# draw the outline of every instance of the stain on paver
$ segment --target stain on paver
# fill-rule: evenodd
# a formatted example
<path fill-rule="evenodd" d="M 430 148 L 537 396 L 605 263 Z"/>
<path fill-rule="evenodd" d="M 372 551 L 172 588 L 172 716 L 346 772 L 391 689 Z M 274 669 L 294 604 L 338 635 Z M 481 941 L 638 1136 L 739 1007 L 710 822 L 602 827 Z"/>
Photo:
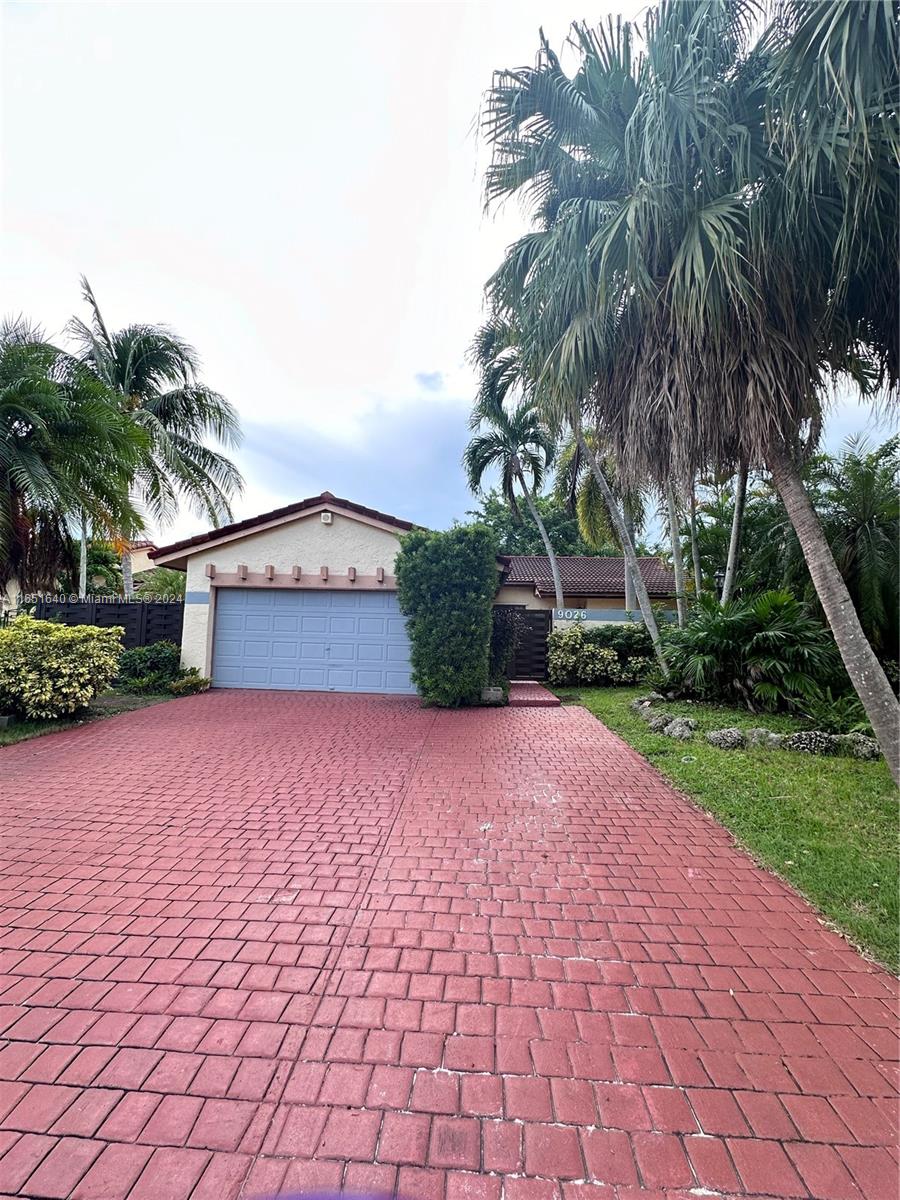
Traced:
<path fill-rule="evenodd" d="M 897 1195 L 895 982 L 822 926 L 803 900 L 736 849 L 722 829 L 679 797 L 653 770 L 579 707 L 437 712 L 399 698 L 219 691 L 8 748 L 0 768 L 0 1193 L 91 1200 L 233 1200 L 285 1191 L 393 1192 L 429 1200 L 613 1200 L 654 1191 L 877 1200 Z"/>

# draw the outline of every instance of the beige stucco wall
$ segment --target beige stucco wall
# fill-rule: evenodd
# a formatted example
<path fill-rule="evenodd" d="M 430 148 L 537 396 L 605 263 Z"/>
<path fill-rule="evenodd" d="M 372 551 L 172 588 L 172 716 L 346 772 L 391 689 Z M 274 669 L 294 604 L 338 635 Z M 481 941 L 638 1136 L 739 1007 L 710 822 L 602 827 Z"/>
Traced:
<path fill-rule="evenodd" d="M 149 558 L 149 548 L 144 547 L 131 550 L 132 567 L 132 571 L 134 575 L 156 568 L 157 564 Z"/>
<path fill-rule="evenodd" d="M 391 575 L 399 546 L 399 534 L 334 511 L 331 525 L 322 523 L 320 512 L 301 516 L 286 523 L 211 547 L 202 546 L 188 558 L 182 650 L 182 665 L 197 668 L 204 674 L 210 674 L 215 593 L 206 574 L 207 564 L 213 563 L 218 573 L 234 573 L 239 565 L 246 565 L 249 572 L 262 572 L 267 565 L 273 565 L 276 573 L 289 573 L 296 564 L 306 573 L 317 573 L 322 566 L 327 566 L 331 575 L 346 575 L 348 567 L 355 567 L 359 575 L 374 575 L 379 566 Z"/>
<path fill-rule="evenodd" d="M 506 585 L 498 588 L 495 604 L 514 604 L 523 605 L 529 609 L 555 609 L 555 598 L 551 596 L 535 596 L 532 586 L 512 586 Z M 565 598 L 567 608 L 600 611 L 625 611 L 624 596 L 588 597 L 568 594 Z M 675 599 L 661 599 L 653 602 L 663 609 L 674 609 L 676 605 Z M 558 628 L 570 625 L 572 621 L 554 619 L 554 626 Z M 634 611 L 636 618 L 640 619 L 638 607 Z"/>

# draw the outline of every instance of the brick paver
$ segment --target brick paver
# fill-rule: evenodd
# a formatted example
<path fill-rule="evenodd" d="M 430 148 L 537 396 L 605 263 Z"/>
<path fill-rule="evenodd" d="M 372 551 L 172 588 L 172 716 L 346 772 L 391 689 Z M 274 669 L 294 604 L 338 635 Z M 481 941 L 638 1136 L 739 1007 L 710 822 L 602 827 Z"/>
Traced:
<path fill-rule="evenodd" d="M 897 1196 L 895 982 L 823 927 L 802 900 L 733 847 L 727 833 L 673 792 L 649 767 L 581 708 L 434 712 L 395 698 L 218 692 L 163 705 L 0 751 L 0 1194 L 79 1200 L 221 1200 L 324 1189 L 401 1194 L 417 1200 L 622 1200 L 639 1195 L 743 1194 L 817 1200 L 878 1200 Z"/>

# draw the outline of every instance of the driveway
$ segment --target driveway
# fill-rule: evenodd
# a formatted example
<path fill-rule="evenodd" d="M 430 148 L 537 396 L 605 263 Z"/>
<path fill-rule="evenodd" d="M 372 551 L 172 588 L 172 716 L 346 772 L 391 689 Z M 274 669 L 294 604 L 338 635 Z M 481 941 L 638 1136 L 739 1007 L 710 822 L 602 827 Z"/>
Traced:
<path fill-rule="evenodd" d="M 896 1051 L 891 980 L 822 926 L 803 900 L 733 847 L 726 832 L 673 792 L 648 765 L 580 708 L 434 712 L 399 698 L 222 691 L 151 708 L 0 751 L 0 1192 L 6 1195 L 107 1200 L 219 1200 L 318 1190 L 400 1193 L 412 1200 L 616 1200 L 664 1192 L 858 1200 L 896 1200 Z"/>

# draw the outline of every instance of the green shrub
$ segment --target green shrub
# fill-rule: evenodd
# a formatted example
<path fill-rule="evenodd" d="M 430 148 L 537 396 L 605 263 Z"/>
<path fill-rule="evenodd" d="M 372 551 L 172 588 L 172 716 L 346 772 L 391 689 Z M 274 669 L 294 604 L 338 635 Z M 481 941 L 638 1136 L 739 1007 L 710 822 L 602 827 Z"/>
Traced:
<path fill-rule="evenodd" d="M 121 649 L 122 628 L 116 627 L 104 629 L 93 626 L 65 626 L 55 622 L 39 621 L 24 615 L 16 618 L 5 628 L 0 630 L 0 711 L 11 711 L 32 719 L 53 719 L 85 707 L 100 691 L 105 690 L 116 676 Z"/>
<path fill-rule="evenodd" d="M 861 702 L 854 693 L 834 696 L 831 688 L 826 688 L 821 695 L 807 698 L 802 705 L 803 712 L 808 718 L 815 729 L 833 734 L 861 733 L 867 735 L 872 735 L 872 728 Z"/>
<path fill-rule="evenodd" d="M 189 668 L 182 671 L 177 679 L 170 682 L 167 690 L 176 696 L 180 696 L 198 693 L 208 690 L 211 685 L 211 679 L 201 676 L 197 668 Z"/>
<path fill-rule="evenodd" d="M 641 682 L 652 662 L 652 643 L 644 626 L 611 624 L 588 625 L 579 623 L 568 627 L 551 631 L 548 642 L 548 671 L 550 680 L 554 685 L 567 686 L 590 684 L 617 685 Z"/>
<path fill-rule="evenodd" d="M 840 663 L 832 636 L 790 592 L 767 591 L 755 597 L 732 600 L 722 606 L 713 595 L 700 596 L 684 629 L 670 628 L 665 633 L 667 658 L 672 674 L 672 686 L 707 699 L 724 699 L 775 710 L 815 698 L 840 674 Z"/>
<path fill-rule="evenodd" d="M 493 601 L 497 586 L 496 542 L 492 533 L 482 526 L 469 526 L 438 533 L 415 529 L 403 538 L 395 567 L 401 611 L 407 616 L 411 648 L 412 678 L 426 703 L 447 707 L 477 703 L 488 680 Z"/>
<path fill-rule="evenodd" d="M 174 642 L 163 640 L 151 644 L 123 651 L 120 658 L 118 678 L 119 685 L 125 690 L 133 692 L 140 691 L 166 690 L 166 685 L 179 676 L 181 650 Z M 156 688 L 149 686 L 153 681 L 162 686 Z"/>

